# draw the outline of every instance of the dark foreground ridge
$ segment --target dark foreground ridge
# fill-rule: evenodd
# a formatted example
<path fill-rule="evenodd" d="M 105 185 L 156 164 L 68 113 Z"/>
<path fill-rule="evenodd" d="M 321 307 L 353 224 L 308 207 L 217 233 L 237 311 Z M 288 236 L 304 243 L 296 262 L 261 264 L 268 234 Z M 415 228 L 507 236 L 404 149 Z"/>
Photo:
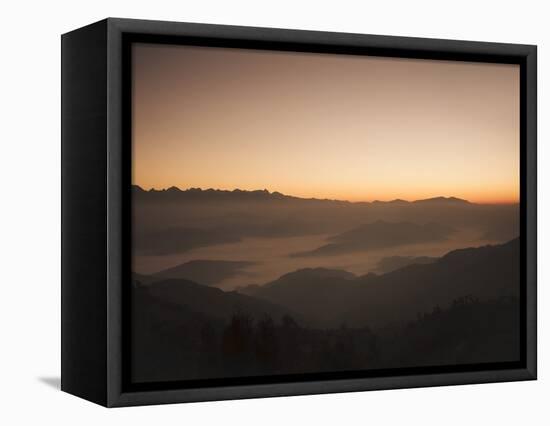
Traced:
<path fill-rule="evenodd" d="M 132 351 L 133 379 L 137 381 L 189 380 L 225 377 L 289 374 L 314 372 L 447 365 L 519 360 L 519 240 L 515 239 L 505 244 L 456 250 L 431 263 L 409 265 L 386 274 L 357 277 L 345 271 L 316 268 L 298 270 L 262 286 L 229 292 L 181 279 L 163 280 L 133 287 Z"/>

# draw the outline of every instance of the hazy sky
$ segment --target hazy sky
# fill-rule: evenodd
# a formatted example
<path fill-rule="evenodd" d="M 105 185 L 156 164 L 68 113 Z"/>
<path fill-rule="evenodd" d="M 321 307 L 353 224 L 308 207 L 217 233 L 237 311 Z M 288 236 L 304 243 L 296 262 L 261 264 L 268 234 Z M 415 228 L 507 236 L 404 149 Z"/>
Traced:
<path fill-rule="evenodd" d="M 278 191 L 295 196 L 357 200 L 419 199 L 442 195 L 459 197 L 478 202 L 511 202 L 519 199 L 519 66 L 490 64 L 236 49 L 137 44 L 133 49 L 133 181 L 144 188 L 190 187 Z"/>

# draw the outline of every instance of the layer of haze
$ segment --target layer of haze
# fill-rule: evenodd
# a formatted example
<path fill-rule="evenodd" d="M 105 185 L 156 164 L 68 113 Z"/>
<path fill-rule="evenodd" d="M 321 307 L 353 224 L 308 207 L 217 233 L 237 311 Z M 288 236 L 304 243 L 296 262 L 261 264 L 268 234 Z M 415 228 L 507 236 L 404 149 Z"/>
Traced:
<path fill-rule="evenodd" d="M 144 188 L 191 187 L 252 190 L 265 188 L 300 197 L 362 200 L 419 199 L 443 195 L 458 197 L 481 203 L 517 202 L 519 195 L 519 67 L 511 65 L 404 59 L 216 48 L 137 44 L 133 50 L 133 181 Z"/>

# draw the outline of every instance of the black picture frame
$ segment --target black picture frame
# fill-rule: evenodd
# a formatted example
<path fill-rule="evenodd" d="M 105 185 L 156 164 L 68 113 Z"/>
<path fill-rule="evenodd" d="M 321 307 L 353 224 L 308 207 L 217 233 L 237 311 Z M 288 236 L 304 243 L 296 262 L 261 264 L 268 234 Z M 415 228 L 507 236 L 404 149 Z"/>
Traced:
<path fill-rule="evenodd" d="M 108 407 L 214 400 L 480 383 L 536 379 L 537 196 L 536 192 L 537 46 L 525 45 L 366 35 L 109 18 L 63 35 L 62 44 L 62 390 Z M 281 376 L 276 379 L 256 378 L 229 379 L 180 383 L 174 382 L 133 385 L 128 381 L 129 311 L 128 283 L 130 279 L 131 203 L 130 124 L 130 45 L 134 42 L 144 42 L 361 55 L 520 64 L 520 159 L 521 293 L 521 362 L 513 363 L 406 369 L 394 370 L 357 373 L 318 373 L 307 377 Z"/>

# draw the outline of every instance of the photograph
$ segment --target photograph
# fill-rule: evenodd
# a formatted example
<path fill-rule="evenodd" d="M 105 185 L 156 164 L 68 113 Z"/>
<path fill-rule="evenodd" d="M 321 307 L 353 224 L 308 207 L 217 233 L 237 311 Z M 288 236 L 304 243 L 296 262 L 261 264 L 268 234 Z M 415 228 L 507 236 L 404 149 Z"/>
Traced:
<path fill-rule="evenodd" d="M 131 270 L 130 311 L 130 381 L 139 384 L 264 377 L 307 379 L 312 373 L 365 372 L 398 375 L 407 368 L 480 368 L 521 361 L 520 196 L 520 64 L 476 62 L 139 42 L 131 44 Z"/>
<path fill-rule="evenodd" d="M 471 426 L 549 425 L 550 375 L 544 365 L 550 346 L 550 317 L 544 283 L 550 279 L 550 238 L 549 145 L 550 84 L 543 83 L 550 70 L 550 28 L 542 1 L 528 0 L 513 5 L 495 1 L 464 0 L 450 8 L 435 0 L 376 2 L 326 2 L 223 0 L 148 2 L 96 0 L 90 3 L 28 1 L 3 4 L 2 125 L 2 273 L 4 290 L 0 312 L 3 399 L 0 425 L 164 426 L 179 423 L 202 426 Z"/>

